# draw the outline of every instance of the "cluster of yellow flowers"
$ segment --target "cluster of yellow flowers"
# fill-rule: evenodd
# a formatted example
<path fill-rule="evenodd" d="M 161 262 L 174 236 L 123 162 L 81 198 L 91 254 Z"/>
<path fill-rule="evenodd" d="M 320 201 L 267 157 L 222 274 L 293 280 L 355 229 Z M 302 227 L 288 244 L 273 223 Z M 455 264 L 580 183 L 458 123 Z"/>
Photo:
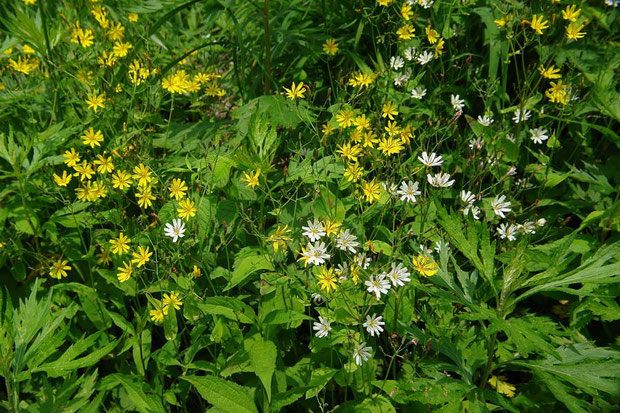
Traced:
<path fill-rule="evenodd" d="M 162 322 L 169 311 L 171 305 L 175 310 L 179 310 L 183 304 L 179 293 L 175 291 L 171 291 L 170 294 L 164 293 L 163 296 L 163 300 L 154 300 L 155 302 L 156 308 L 150 311 L 149 313 L 153 322 L 158 323 Z"/>
<path fill-rule="evenodd" d="M 220 87 L 216 80 L 222 76 L 213 73 L 201 72 L 196 73 L 191 79 L 189 75 L 183 68 L 162 79 L 162 87 L 171 93 L 176 94 L 183 94 L 193 92 L 197 92 L 201 90 L 201 88 L 205 87 L 205 94 L 212 97 L 214 96 L 221 97 L 226 95 L 226 91 Z"/>
<path fill-rule="evenodd" d="M 566 38 L 573 40 L 577 40 L 585 37 L 586 33 L 582 31 L 588 19 L 580 19 L 580 17 L 582 10 L 578 9 L 576 5 L 568 5 L 561 11 L 562 19 L 568 21 L 569 23 L 566 27 Z M 542 35 L 544 31 L 549 28 L 549 20 L 545 19 L 545 15 L 533 14 L 529 20 L 523 20 L 522 24 L 529 24 L 531 29 L 538 35 Z M 503 28 L 515 21 L 514 15 L 506 14 L 493 21 L 498 25 L 498 27 Z M 555 13 L 553 17 L 553 22 L 555 22 Z"/>

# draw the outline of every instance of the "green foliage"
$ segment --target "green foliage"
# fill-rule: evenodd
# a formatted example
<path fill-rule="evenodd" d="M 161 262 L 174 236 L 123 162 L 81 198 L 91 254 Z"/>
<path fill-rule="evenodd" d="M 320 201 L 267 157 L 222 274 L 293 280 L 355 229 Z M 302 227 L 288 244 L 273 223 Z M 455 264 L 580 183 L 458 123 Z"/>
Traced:
<path fill-rule="evenodd" d="M 620 180 L 618 7 L 611 1 L 502 2 L 494 0 L 339 0 L 140 0 L 17 0 L 0 6 L 0 322 L 0 411 L 276 412 L 529 411 L 613 412 L 620 408 L 620 304 Z"/>

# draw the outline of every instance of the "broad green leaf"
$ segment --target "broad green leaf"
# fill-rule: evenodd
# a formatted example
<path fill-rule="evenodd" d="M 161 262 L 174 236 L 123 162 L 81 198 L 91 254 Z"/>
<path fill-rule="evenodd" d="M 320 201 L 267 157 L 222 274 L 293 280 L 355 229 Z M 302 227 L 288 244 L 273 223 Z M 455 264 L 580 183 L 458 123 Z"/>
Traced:
<path fill-rule="evenodd" d="M 209 403 L 225 412 L 232 413 L 259 413 L 252 399 L 248 393 L 248 389 L 237 384 L 214 376 L 181 376 L 180 378 L 192 384 L 203 398 Z"/>
<path fill-rule="evenodd" d="M 270 270 L 274 270 L 273 266 L 266 256 L 255 251 L 249 255 L 241 254 L 235 262 L 234 269 L 231 279 L 224 290 L 227 291 L 244 282 L 254 273 L 258 271 Z"/>
<path fill-rule="evenodd" d="M 276 367 L 277 349 L 273 342 L 264 339 L 258 334 L 255 335 L 245 340 L 244 341 L 244 347 L 249 357 L 250 363 L 254 371 L 261 381 L 267 393 L 268 400 L 271 401 L 271 385 L 272 377 Z"/>
<path fill-rule="evenodd" d="M 197 303 L 198 308 L 205 313 L 213 315 L 220 315 L 232 320 L 248 324 L 254 324 L 254 317 L 253 310 L 248 305 L 237 299 L 232 297 L 207 297 L 202 301 Z"/>

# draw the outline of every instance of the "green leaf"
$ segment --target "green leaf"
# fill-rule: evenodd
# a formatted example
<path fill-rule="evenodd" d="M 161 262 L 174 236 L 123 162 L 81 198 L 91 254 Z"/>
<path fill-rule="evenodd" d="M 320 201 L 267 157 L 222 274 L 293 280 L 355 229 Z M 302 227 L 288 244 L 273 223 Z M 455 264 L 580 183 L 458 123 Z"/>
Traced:
<path fill-rule="evenodd" d="M 244 348 L 248 354 L 251 366 L 265 388 L 269 402 L 271 400 L 271 385 L 272 377 L 276 367 L 277 349 L 273 342 L 264 339 L 258 334 L 257 334 L 245 340 L 244 341 Z"/>
<path fill-rule="evenodd" d="M 112 379 L 123 386 L 129 398 L 138 411 L 147 413 L 154 412 L 165 412 L 165 410 L 154 394 L 148 394 L 141 388 L 146 385 L 143 377 L 133 376 L 122 374 L 114 374 L 110 376 L 106 376 L 107 379 Z"/>
<path fill-rule="evenodd" d="M 233 274 L 229 282 L 224 291 L 227 291 L 244 282 L 256 271 L 267 270 L 274 270 L 273 266 L 266 256 L 259 253 L 255 250 L 242 250 L 235 261 Z"/>
<path fill-rule="evenodd" d="M 255 321 L 254 313 L 251 307 L 244 303 L 242 301 L 232 297 L 209 297 L 197 303 L 198 308 L 205 313 L 213 315 L 220 315 L 232 320 L 248 324 L 253 324 Z"/>
<path fill-rule="evenodd" d="M 245 388 L 235 383 L 213 376 L 182 376 L 180 378 L 192 384 L 206 401 L 225 412 L 232 413 L 259 413 L 252 399 Z"/>

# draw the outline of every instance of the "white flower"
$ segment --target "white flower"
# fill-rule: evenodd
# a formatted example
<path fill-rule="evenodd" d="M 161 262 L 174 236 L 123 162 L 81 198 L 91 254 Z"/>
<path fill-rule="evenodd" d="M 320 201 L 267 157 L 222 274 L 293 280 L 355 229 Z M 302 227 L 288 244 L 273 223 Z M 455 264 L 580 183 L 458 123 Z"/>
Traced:
<path fill-rule="evenodd" d="M 371 316 L 367 316 L 364 324 L 363 322 L 363 327 L 365 327 L 367 331 L 371 336 L 378 335 L 385 330 L 381 327 L 385 324 L 382 320 L 382 316 L 376 317 L 376 313 Z"/>
<path fill-rule="evenodd" d="M 401 86 L 409 80 L 411 75 L 411 69 L 406 69 L 408 70 L 404 73 L 396 73 L 395 77 L 393 82 L 395 86 Z"/>
<path fill-rule="evenodd" d="M 338 264 L 338 265 L 335 271 L 338 276 L 339 280 L 342 281 L 346 280 L 349 273 L 349 267 L 347 263 L 346 262 L 342 264 Z"/>
<path fill-rule="evenodd" d="M 515 166 L 511 166 L 511 168 L 507 171 L 506 176 L 512 176 L 517 174 L 517 167 Z"/>
<path fill-rule="evenodd" d="M 374 293 L 379 301 L 381 294 L 386 294 L 391 287 L 390 282 L 385 278 L 387 274 L 383 273 L 376 276 L 377 277 L 371 276 L 369 280 L 365 281 L 365 285 L 368 287 L 367 290 L 370 293 Z"/>
<path fill-rule="evenodd" d="M 421 87 L 416 88 L 412 89 L 411 94 L 412 98 L 420 100 L 426 95 L 427 91 L 427 90 Z"/>
<path fill-rule="evenodd" d="M 425 51 L 425 52 L 418 54 L 418 55 L 416 59 L 420 64 L 424 65 L 430 61 L 431 61 L 433 57 L 433 53 L 432 53 L 429 51 Z"/>
<path fill-rule="evenodd" d="M 480 210 L 478 207 L 471 205 L 469 205 L 463 209 L 463 213 L 466 217 L 470 211 L 472 215 L 472 216 L 475 220 L 479 220 L 479 216 Z"/>
<path fill-rule="evenodd" d="M 468 205 L 472 205 L 475 201 L 475 196 L 472 192 L 463 190 L 460 194 L 460 197 L 463 202 Z"/>
<path fill-rule="evenodd" d="M 434 152 L 429 155 L 428 156 L 427 152 L 423 152 L 421 157 L 418 157 L 418 159 L 421 163 L 427 167 L 439 166 L 443 164 L 443 160 L 441 155 L 436 155 Z"/>
<path fill-rule="evenodd" d="M 529 130 L 531 137 L 530 137 L 533 142 L 537 144 L 541 144 L 548 139 L 549 139 L 548 132 L 546 129 L 539 128 L 535 128 Z"/>
<path fill-rule="evenodd" d="M 303 257 L 307 257 L 307 262 L 316 265 L 320 265 L 325 263 L 325 260 L 330 258 L 330 254 L 326 254 L 326 246 L 324 242 L 313 244 L 308 244 L 308 250 L 303 253 Z"/>
<path fill-rule="evenodd" d="M 431 256 L 433 251 L 425 246 L 426 245 L 421 244 L 419 245 L 420 251 L 422 255 Z"/>
<path fill-rule="evenodd" d="M 510 202 L 505 202 L 506 198 L 505 194 L 500 196 L 496 196 L 491 205 L 494 212 L 494 213 L 502 218 L 505 218 L 504 212 L 509 212 L 511 211 L 510 206 Z"/>
<path fill-rule="evenodd" d="M 409 47 L 405 50 L 404 55 L 405 59 L 409 61 L 413 60 L 416 56 L 417 52 L 416 48 L 412 47 Z"/>
<path fill-rule="evenodd" d="M 354 359 L 356 364 L 359 366 L 361 366 L 363 362 L 367 361 L 370 357 L 371 355 L 370 351 L 373 349 L 370 347 L 365 347 L 366 343 L 362 342 L 354 349 L 353 354 Z"/>
<path fill-rule="evenodd" d="M 462 111 L 464 104 L 465 101 L 461 99 L 459 95 L 451 95 L 451 104 L 456 112 Z"/>
<path fill-rule="evenodd" d="M 400 188 L 397 193 L 400 195 L 400 200 L 407 202 L 416 202 L 416 197 L 422 193 L 418 189 L 420 183 L 410 181 L 407 183 L 403 181 Z"/>
<path fill-rule="evenodd" d="M 312 299 L 315 304 L 320 304 L 325 301 L 324 300 L 323 296 L 317 293 L 312 293 L 311 296 Z"/>
<path fill-rule="evenodd" d="M 418 4 L 422 6 L 423 8 L 427 9 L 431 7 L 433 5 L 434 1 L 435 0 L 418 0 Z"/>
<path fill-rule="evenodd" d="M 355 247 L 358 247 L 360 245 L 355 235 L 351 234 L 349 230 L 347 230 L 340 232 L 336 240 L 336 247 L 344 251 L 349 251 L 352 253 L 356 253 Z"/>
<path fill-rule="evenodd" d="M 450 250 L 449 243 L 446 242 L 441 240 L 442 241 L 436 241 L 435 246 L 435 250 L 437 253 L 441 253 L 441 252 L 444 248 L 447 252 L 448 251 Z"/>
<path fill-rule="evenodd" d="M 479 123 L 484 126 L 489 126 L 492 122 L 493 124 L 494 120 L 493 118 L 486 115 L 482 116 L 479 115 L 477 120 L 478 120 Z"/>
<path fill-rule="evenodd" d="M 390 60 L 390 65 L 394 70 L 398 70 L 404 66 L 404 61 L 402 57 L 398 56 L 392 56 Z"/>
<path fill-rule="evenodd" d="M 506 140 L 507 138 L 510 142 L 515 143 L 516 141 L 516 139 L 514 135 L 515 134 L 509 133 L 506 136 Z"/>
<path fill-rule="evenodd" d="M 541 227 L 546 225 L 546 219 L 542 218 L 541 218 L 536 221 L 536 225 Z"/>
<path fill-rule="evenodd" d="M 303 235 L 308 237 L 310 240 L 310 242 L 314 242 L 320 240 L 320 238 L 326 235 L 325 229 L 322 223 L 316 219 L 312 223 L 309 219 L 306 226 L 302 226 L 302 230 L 304 230 Z"/>
<path fill-rule="evenodd" d="M 440 172 L 434 176 L 430 175 L 432 174 L 427 174 L 427 179 L 430 184 L 435 187 L 448 187 L 452 186 L 455 181 L 454 180 L 450 180 L 450 176 L 449 174 Z"/>
<path fill-rule="evenodd" d="M 521 109 L 517 108 L 514 113 L 513 120 L 515 123 L 519 123 L 523 121 L 525 121 L 529 119 L 531 115 L 531 112 L 527 109 L 523 111 L 523 113 L 522 114 Z"/>
<path fill-rule="evenodd" d="M 509 224 L 503 223 L 498 227 L 497 226 L 497 231 L 501 239 L 508 239 L 509 241 L 513 241 L 517 238 L 515 236 L 517 229 L 517 227 L 513 224 L 507 225 Z"/>
<path fill-rule="evenodd" d="M 536 230 L 536 226 L 534 222 L 532 221 L 526 221 L 522 224 L 517 225 L 517 229 L 524 234 L 535 234 Z"/>
<path fill-rule="evenodd" d="M 484 145 L 484 141 L 480 138 L 474 138 L 469 141 L 468 145 L 471 150 L 477 149 L 478 150 L 482 149 L 482 148 Z"/>
<path fill-rule="evenodd" d="M 173 219 L 172 224 L 168 223 L 166 224 L 164 229 L 165 235 L 172 238 L 172 241 L 176 243 L 178 239 L 184 237 L 185 229 L 185 225 L 180 218 L 176 218 L 178 219 Z"/>
<path fill-rule="evenodd" d="M 365 253 L 361 253 L 355 256 L 355 264 L 361 268 L 363 269 L 367 269 L 369 267 L 371 260 L 372 259 L 368 257 L 367 258 Z"/>
<path fill-rule="evenodd" d="M 404 286 L 404 283 L 410 281 L 410 274 L 407 268 L 401 263 L 396 264 L 392 262 L 392 268 L 387 274 L 388 279 L 391 281 L 394 287 L 399 286 Z"/>
<path fill-rule="evenodd" d="M 397 194 L 397 185 L 393 183 L 390 183 L 382 182 L 382 187 L 384 190 L 385 191 L 392 196 L 396 196 Z"/>
<path fill-rule="evenodd" d="M 325 319 L 320 316 L 319 315 L 319 320 L 318 322 L 314 322 L 313 329 L 313 330 L 317 331 L 315 335 L 319 338 L 326 337 L 331 329 L 330 322 L 326 319 Z"/>

